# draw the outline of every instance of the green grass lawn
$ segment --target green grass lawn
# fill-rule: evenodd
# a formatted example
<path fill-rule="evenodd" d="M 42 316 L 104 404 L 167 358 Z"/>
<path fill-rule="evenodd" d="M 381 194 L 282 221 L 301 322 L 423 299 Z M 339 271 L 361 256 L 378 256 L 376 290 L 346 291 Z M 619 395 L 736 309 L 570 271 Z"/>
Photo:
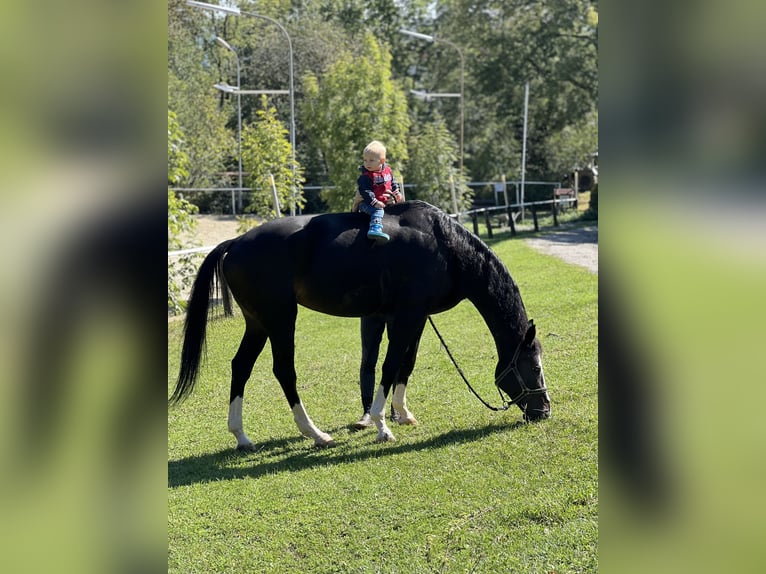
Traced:
<path fill-rule="evenodd" d="M 421 424 L 413 427 L 391 426 L 398 442 L 375 444 L 375 429 L 353 433 L 348 426 L 361 415 L 358 381 L 360 351 L 358 319 L 336 318 L 301 309 L 298 316 L 296 366 L 300 396 L 315 424 L 334 438 L 338 446 L 321 451 L 299 435 L 279 385 L 271 373 L 271 354 L 267 345 L 246 388 L 243 419 L 246 433 L 257 446 L 256 452 L 244 454 L 234 451 L 235 441 L 227 429 L 230 364 L 245 326 L 241 317 L 215 320 L 208 324 L 208 353 L 194 394 L 183 405 L 168 412 L 168 571 L 173 572 L 305 572 L 310 573 L 361 572 L 408 573 L 431 572 L 597 572 L 598 498 L 597 455 L 597 276 L 530 249 L 522 241 L 497 238 L 491 243 L 519 285 L 529 316 L 535 320 L 544 352 L 543 358 L 553 417 L 541 423 L 522 424 L 518 408 L 500 414 L 487 410 L 469 393 L 427 324 L 408 392 L 408 405 Z M 469 302 L 433 318 L 470 381 L 490 401 L 498 402 L 492 380 L 496 361 L 493 341 L 480 315 Z M 177 374 L 182 324 L 169 326 L 169 378 Z"/>

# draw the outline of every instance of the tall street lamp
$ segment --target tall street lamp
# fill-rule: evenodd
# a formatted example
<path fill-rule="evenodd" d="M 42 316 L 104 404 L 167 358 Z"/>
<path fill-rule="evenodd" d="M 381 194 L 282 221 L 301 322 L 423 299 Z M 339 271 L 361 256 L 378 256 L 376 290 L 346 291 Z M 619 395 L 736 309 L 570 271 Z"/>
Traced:
<path fill-rule="evenodd" d="M 237 7 L 232 7 L 222 6 L 191 0 L 187 0 L 186 4 L 193 7 L 234 15 L 243 15 L 268 21 L 277 26 L 286 38 L 288 44 L 289 56 L 289 90 L 290 112 L 290 133 L 292 180 L 292 199 L 290 207 L 290 215 L 295 216 L 296 199 L 295 178 L 296 178 L 295 165 L 295 125 L 294 92 L 293 51 L 291 39 L 287 31 L 278 21 L 266 16 L 248 12 L 243 12 Z"/>
<path fill-rule="evenodd" d="M 214 84 L 215 88 L 223 92 L 232 94 L 251 95 L 275 95 L 273 94 L 285 95 L 289 94 L 289 90 L 256 90 L 238 89 L 234 86 L 228 85 L 226 82 Z"/>
<path fill-rule="evenodd" d="M 289 94 L 289 90 L 247 90 L 239 89 L 235 86 L 231 86 L 226 82 L 214 84 L 214 87 L 221 92 L 229 94 L 236 94 L 238 98 L 238 103 L 241 95 L 276 95 Z M 239 167 L 240 189 L 240 199 L 239 204 L 240 212 L 242 209 L 242 191 L 244 191 L 242 184 L 241 143 L 241 107 L 238 106 L 239 122 L 239 152 L 240 158 Z M 234 203 L 234 193 L 232 190 L 232 213 L 235 214 Z"/>
<path fill-rule="evenodd" d="M 410 89 L 410 92 L 413 96 L 424 101 L 429 102 L 437 98 L 453 98 L 455 97 L 463 99 L 461 93 L 436 93 Z M 453 208 L 453 213 L 459 216 L 459 210 L 454 183 L 454 178 L 450 174 L 450 191 Z M 462 175 L 462 158 L 461 156 L 460 172 Z M 462 149 L 462 140 L 461 142 L 461 151 Z"/>
<path fill-rule="evenodd" d="M 399 32 L 405 35 L 432 43 L 443 43 L 457 50 L 460 58 L 460 120 L 459 143 L 460 152 L 459 161 L 459 166 L 460 174 L 463 175 L 464 135 L 464 56 L 460 47 L 456 44 L 450 41 L 421 33 L 400 28 Z M 456 97 L 453 94 L 445 95 L 430 94 L 430 97 Z M 424 98 L 427 102 L 429 98 Z"/>
<path fill-rule="evenodd" d="M 211 4 L 192 0 L 187 0 L 186 4 L 190 6 L 231 14 L 236 15 L 240 14 L 239 8 L 235 7 L 231 7 L 216 5 Z"/>
<path fill-rule="evenodd" d="M 462 94 L 458 93 L 436 93 L 419 90 L 410 89 L 410 93 L 417 98 L 427 102 L 429 102 L 437 98 L 460 98 Z"/>
<path fill-rule="evenodd" d="M 233 54 L 236 60 L 237 74 L 237 83 L 236 87 L 237 101 L 237 106 L 238 128 L 237 132 L 238 154 L 238 196 L 239 209 L 242 210 L 242 197 L 243 179 L 242 156 L 242 119 L 240 91 L 241 85 L 240 64 L 240 60 L 237 53 L 230 44 L 220 37 L 216 36 L 216 41 Z M 214 86 L 219 90 L 220 83 Z M 234 205 L 232 205 L 234 215 Z M 221 90 L 225 92 L 228 90 Z"/>

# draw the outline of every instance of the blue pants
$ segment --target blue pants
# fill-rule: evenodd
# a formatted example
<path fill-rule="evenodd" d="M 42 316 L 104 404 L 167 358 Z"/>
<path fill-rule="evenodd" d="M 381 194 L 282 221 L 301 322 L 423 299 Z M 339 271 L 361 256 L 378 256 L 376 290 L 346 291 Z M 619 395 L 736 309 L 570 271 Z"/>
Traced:
<path fill-rule="evenodd" d="M 359 204 L 359 210 L 371 216 L 371 224 L 382 224 L 382 220 L 384 213 L 384 209 L 378 208 L 373 207 L 366 203 L 363 202 Z"/>

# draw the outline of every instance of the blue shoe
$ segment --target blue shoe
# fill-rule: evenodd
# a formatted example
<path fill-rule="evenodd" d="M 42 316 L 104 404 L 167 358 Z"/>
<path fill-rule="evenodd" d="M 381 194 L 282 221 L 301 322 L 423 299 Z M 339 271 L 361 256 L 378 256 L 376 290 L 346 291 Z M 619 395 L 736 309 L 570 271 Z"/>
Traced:
<path fill-rule="evenodd" d="M 389 241 L 390 236 L 382 231 L 382 224 L 371 224 L 367 236 L 369 239 L 373 239 L 377 242 L 382 243 Z"/>

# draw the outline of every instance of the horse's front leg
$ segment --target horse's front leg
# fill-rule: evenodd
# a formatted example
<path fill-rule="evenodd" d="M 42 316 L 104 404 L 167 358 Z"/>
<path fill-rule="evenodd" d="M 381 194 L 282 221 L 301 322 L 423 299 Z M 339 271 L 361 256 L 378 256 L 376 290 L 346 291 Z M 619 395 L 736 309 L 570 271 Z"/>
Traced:
<path fill-rule="evenodd" d="M 371 417 L 375 423 L 378 430 L 376 442 L 392 442 L 396 440 L 393 434 L 386 424 L 385 417 L 385 405 L 388 394 L 393 384 L 398 379 L 408 348 L 413 347 L 416 351 L 418 342 L 423 329 L 425 320 L 413 320 L 411 315 L 407 317 L 397 317 L 389 323 L 387 328 L 389 340 L 389 344 L 385 360 L 383 365 L 381 382 L 371 409 Z M 404 390 L 406 385 L 397 385 L 393 396 L 394 406 L 400 416 L 414 421 L 412 414 L 407 410 Z"/>
<path fill-rule="evenodd" d="M 396 421 L 401 425 L 414 425 L 418 424 L 416 419 L 412 413 L 408 410 L 406 400 L 406 391 L 408 380 L 414 369 L 418 349 L 423 330 L 422 326 L 415 338 L 414 342 L 409 345 L 405 353 L 394 390 L 392 401 L 392 406 L 398 414 Z"/>
<path fill-rule="evenodd" d="M 408 410 L 406 400 L 406 383 L 397 383 L 394 389 L 392 401 L 392 405 L 398 414 L 396 422 L 401 425 L 417 425 L 418 423 L 412 412 Z"/>
<path fill-rule="evenodd" d="M 385 417 L 385 407 L 386 401 L 391 385 L 386 386 L 384 375 L 384 380 L 378 388 L 371 410 L 371 417 L 378 429 L 377 442 L 393 442 L 396 440 L 393 434 L 386 424 Z M 417 421 L 414 416 L 408 409 L 406 405 L 406 385 L 400 383 L 395 386 L 392 401 L 392 405 L 398 415 L 396 422 L 402 425 L 416 425 Z"/>
<path fill-rule="evenodd" d="M 370 411 L 370 415 L 377 428 L 378 432 L 375 442 L 393 442 L 396 440 L 393 434 L 386 424 L 385 415 L 385 407 L 387 396 L 391 386 L 390 382 L 387 387 L 384 382 L 381 381 Z"/>

